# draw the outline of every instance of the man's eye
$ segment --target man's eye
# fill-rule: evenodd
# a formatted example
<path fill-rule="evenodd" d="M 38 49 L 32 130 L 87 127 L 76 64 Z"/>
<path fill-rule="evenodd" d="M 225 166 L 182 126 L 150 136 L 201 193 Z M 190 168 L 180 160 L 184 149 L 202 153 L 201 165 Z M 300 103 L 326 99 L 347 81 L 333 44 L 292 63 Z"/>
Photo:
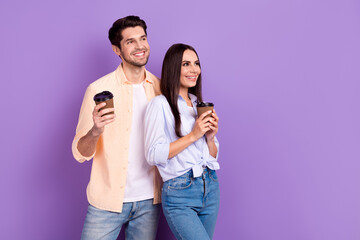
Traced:
<path fill-rule="evenodd" d="M 133 41 L 128 41 L 127 44 L 131 44 L 132 42 Z"/>

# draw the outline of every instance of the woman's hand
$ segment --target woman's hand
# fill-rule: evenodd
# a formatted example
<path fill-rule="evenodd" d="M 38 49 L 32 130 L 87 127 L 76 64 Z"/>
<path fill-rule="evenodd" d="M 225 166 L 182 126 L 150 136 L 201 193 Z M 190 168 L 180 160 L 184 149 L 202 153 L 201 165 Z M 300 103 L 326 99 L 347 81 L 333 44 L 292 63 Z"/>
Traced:
<path fill-rule="evenodd" d="M 210 130 L 206 132 L 205 136 L 206 136 L 207 141 L 213 141 L 216 134 L 217 134 L 218 130 L 218 123 L 219 119 L 215 111 L 213 109 L 212 116 L 210 119 L 210 123 L 209 128 Z"/>
<path fill-rule="evenodd" d="M 201 138 L 205 133 L 211 129 L 210 127 L 211 123 L 211 117 L 206 117 L 207 115 L 211 113 L 211 111 L 207 111 L 200 115 L 196 121 L 194 126 L 193 129 L 190 134 L 195 141 Z"/>

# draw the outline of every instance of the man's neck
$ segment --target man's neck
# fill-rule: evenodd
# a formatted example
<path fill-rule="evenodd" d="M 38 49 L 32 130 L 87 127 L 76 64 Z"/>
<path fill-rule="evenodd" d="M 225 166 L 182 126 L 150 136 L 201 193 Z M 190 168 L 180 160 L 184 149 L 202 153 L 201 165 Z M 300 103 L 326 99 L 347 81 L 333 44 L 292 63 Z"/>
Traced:
<path fill-rule="evenodd" d="M 129 81 L 134 84 L 139 84 L 145 80 L 145 75 L 146 77 L 145 70 L 145 66 L 140 67 L 131 65 L 123 62 L 122 65 L 123 71 L 128 81 Z"/>

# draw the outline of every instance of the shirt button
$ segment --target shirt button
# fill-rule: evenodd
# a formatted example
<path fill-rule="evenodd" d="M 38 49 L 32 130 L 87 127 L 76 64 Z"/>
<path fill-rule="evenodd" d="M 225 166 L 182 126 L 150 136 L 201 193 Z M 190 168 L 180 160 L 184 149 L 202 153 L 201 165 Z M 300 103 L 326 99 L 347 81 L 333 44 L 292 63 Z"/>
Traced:
<path fill-rule="evenodd" d="M 121 168 L 124 170 L 126 170 L 126 167 Z"/>
<path fill-rule="evenodd" d="M 131 111 L 129 108 L 128 110 L 129 114 Z"/>

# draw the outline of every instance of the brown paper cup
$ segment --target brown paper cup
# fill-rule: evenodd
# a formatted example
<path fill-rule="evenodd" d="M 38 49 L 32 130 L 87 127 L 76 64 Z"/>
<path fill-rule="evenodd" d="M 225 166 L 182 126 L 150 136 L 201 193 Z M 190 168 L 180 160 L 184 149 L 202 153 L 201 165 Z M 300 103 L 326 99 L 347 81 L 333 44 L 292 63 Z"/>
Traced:
<path fill-rule="evenodd" d="M 113 99 L 108 99 L 110 100 L 99 102 L 95 102 L 96 104 L 97 105 L 104 102 L 107 104 L 98 111 L 100 111 L 104 109 L 111 108 L 115 107 L 114 106 L 113 103 Z M 115 112 L 111 112 L 107 113 L 101 116 L 110 115 L 108 114 L 112 114 Z"/>
<path fill-rule="evenodd" d="M 99 93 L 94 96 L 94 100 L 96 104 L 97 105 L 104 102 L 107 104 L 98 111 L 100 111 L 107 108 L 112 108 L 114 107 L 113 100 L 113 94 L 111 92 L 107 91 L 102 91 L 104 92 Z M 101 116 L 110 115 L 108 114 L 112 114 L 115 112 L 110 112 L 103 115 Z"/>
<path fill-rule="evenodd" d="M 213 106 L 207 106 L 203 107 L 197 107 L 198 117 L 204 113 L 205 112 L 210 110 L 213 111 Z M 206 115 L 206 117 L 207 117 L 211 116 L 211 112 L 210 114 Z"/>

